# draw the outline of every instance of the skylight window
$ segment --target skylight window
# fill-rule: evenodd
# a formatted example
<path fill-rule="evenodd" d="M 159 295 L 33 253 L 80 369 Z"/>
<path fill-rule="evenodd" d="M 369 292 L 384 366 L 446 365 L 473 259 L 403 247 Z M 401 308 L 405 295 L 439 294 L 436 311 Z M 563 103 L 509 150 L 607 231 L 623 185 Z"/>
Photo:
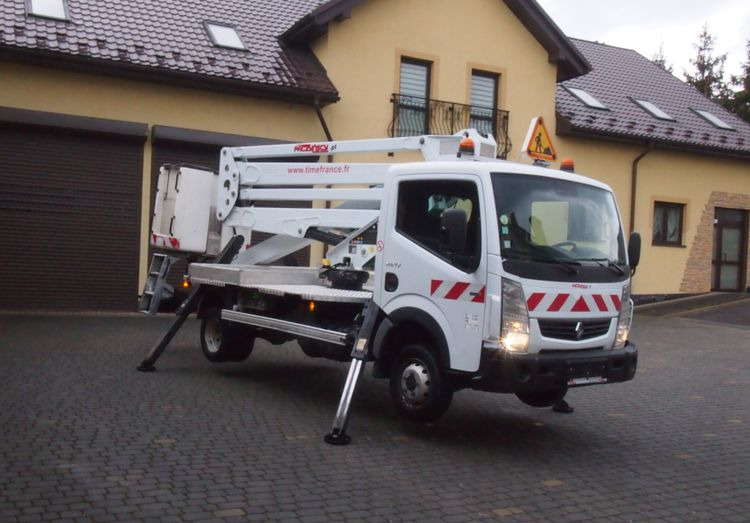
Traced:
<path fill-rule="evenodd" d="M 649 101 L 645 100 L 633 99 L 633 101 L 643 108 L 646 111 L 656 118 L 666 120 L 674 121 L 674 118 L 653 103 Z"/>
<path fill-rule="evenodd" d="M 576 97 L 583 103 L 587 106 L 592 108 L 608 110 L 606 106 L 586 91 L 580 88 L 566 87 L 567 90 Z"/>
<path fill-rule="evenodd" d="M 27 0 L 27 14 L 35 16 L 60 20 L 68 20 L 67 4 L 66 0 Z"/>
<path fill-rule="evenodd" d="M 705 110 L 692 109 L 697 113 L 716 127 L 720 129 L 729 130 L 736 130 L 736 129 L 710 112 Z"/>
<path fill-rule="evenodd" d="M 227 25 L 209 22 L 205 22 L 205 26 L 209 36 L 214 45 L 233 49 L 246 50 L 247 48 L 234 27 Z"/>

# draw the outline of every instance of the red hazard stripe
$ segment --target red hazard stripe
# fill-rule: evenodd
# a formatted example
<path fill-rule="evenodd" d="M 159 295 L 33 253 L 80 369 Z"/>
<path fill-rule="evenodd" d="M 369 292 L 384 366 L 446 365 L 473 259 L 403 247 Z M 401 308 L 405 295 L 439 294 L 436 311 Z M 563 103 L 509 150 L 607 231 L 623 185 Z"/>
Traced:
<path fill-rule="evenodd" d="M 583 295 L 582 297 L 581 295 L 572 308 L 572 312 L 590 312 L 590 310 L 588 306 L 585 301 Z"/>
<path fill-rule="evenodd" d="M 472 298 L 471 302 L 476 303 L 484 303 L 485 301 L 485 291 L 486 287 L 482 287 L 482 289 Z"/>
<path fill-rule="evenodd" d="M 570 295 L 566 293 L 562 293 L 557 295 L 557 296 L 548 309 L 549 312 L 558 312 L 562 307 L 565 303 Z"/>
<path fill-rule="evenodd" d="M 431 295 L 435 295 L 434 294 L 442 284 L 444 280 L 431 280 Z"/>
<path fill-rule="evenodd" d="M 456 282 L 453 286 L 447 293 L 444 298 L 450 300 L 455 300 L 459 298 L 470 285 L 469 283 L 461 282 Z"/>
<path fill-rule="evenodd" d="M 608 307 L 604 300 L 602 296 L 594 293 L 593 298 L 600 312 L 606 312 L 608 311 Z"/>
<path fill-rule="evenodd" d="M 533 293 L 527 301 L 527 306 L 529 311 L 534 311 L 546 294 L 542 293 Z"/>
<path fill-rule="evenodd" d="M 616 310 L 619 312 L 621 309 L 621 301 L 619 296 L 617 295 L 610 295 L 611 298 Z"/>

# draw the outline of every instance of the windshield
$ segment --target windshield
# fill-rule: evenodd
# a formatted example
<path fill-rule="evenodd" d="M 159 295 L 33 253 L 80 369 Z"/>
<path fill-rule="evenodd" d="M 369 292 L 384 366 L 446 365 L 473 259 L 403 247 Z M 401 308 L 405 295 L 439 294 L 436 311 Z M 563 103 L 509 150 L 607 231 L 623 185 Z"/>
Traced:
<path fill-rule="evenodd" d="M 625 265 L 623 237 L 613 195 L 609 191 L 581 183 L 540 176 L 493 173 L 492 180 L 499 224 L 501 251 L 503 259 L 524 260 L 579 266 L 590 263 L 605 265 Z"/>

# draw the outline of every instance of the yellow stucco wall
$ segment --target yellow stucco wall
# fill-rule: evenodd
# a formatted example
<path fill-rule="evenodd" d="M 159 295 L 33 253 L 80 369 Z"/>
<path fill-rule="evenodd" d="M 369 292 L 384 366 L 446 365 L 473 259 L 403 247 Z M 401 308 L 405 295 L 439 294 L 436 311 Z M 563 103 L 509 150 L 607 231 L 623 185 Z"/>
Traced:
<path fill-rule="evenodd" d="M 750 195 L 750 161 L 680 152 L 657 150 L 643 159 L 639 168 L 635 227 L 643 234 L 644 245 L 641 272 L 636 276 L 634 286 L 637 292 L 642 288 L 648 293 L 674 293 L 679 291 L 691 247 L 694 241 L 713 242 L 713 238 L 706 235 L 695 237 L 701 216 L 713 191 Z M 683 248 L 651 245 L 654 200 L 685 204 L 683 228 Z"/>
<path fill-rule="evenodd" d="M 325 138 L 313 107 L 301 105 L 164 85 L 10 63 L 0 62 L 0 106 L 92 117 L 178 127 L 214 132 L 303 141 Z M 151 145 L 149 141 L 144 150 L 144 166 L 143 170 L 139 288 L 143 286 L 146 271 L 149 222 Z"/>
<path fill-rule="evenodd" d="M 548 63 L 548 54 L 501 0 L 468 0 L 458 3 L 453 0 L 380 0 L 364 3 L 353 9 L 351 18 L 329 24 L 329 33 L 312 44 L 312 48 L 341 94 L 341 102 L 324 108 L 324 114 L 335 139 L 378 137 L 386 136 L 392 116 L 391 94 L 398 92 L 400 58 L 404 56 L 433 61 L 430 98 L 463 104 L 470 104 L 471 68 L 500 73 L 498 106 L 511 112 L 509 134 L 514 144 L 509 159 L 519 159 L 520 146 L 532 117 L 542 115 L 549 123 L 554 121 L 556 65 Z"/>

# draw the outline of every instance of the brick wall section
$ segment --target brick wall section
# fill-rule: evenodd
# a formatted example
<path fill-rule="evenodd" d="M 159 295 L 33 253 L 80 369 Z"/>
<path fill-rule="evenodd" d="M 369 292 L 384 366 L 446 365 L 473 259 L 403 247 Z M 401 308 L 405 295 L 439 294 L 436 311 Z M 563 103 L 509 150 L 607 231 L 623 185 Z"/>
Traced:
<path fill-rule="evenodd" d="M 750 210 L 750 195 L 733 193 L 713 192 L 706 204 L 691 246 L 680 289 L 680 292 L 691 293 L 711 291 L 711 283 L 714 216 L 716 207 L 736 209 L 743 209 Z M 746 282 L 750 282 L 750 264 L 748 262 Z"/>

